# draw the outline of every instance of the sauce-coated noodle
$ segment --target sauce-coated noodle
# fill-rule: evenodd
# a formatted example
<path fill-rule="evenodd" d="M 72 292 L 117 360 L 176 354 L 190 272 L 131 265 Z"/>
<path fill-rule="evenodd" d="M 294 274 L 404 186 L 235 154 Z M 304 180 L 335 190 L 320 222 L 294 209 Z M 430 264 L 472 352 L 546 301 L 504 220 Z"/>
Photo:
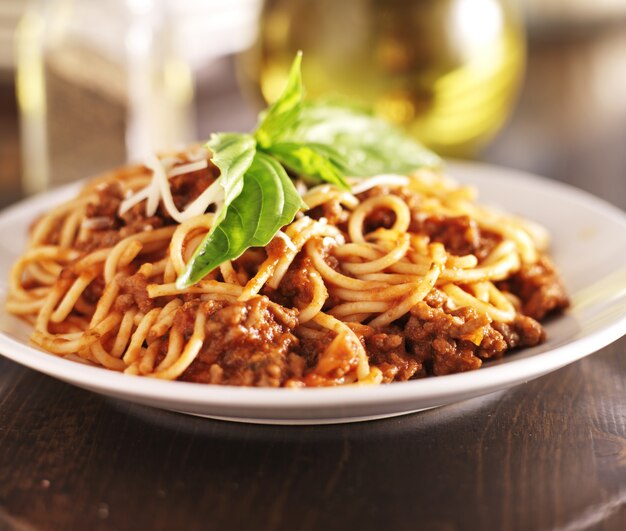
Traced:
<path fill-rule="evenodd" d="M 239 259 L 225 262 L 197 284 L 182 290 L 174 282 L 215 220 L 211 212 L 174 221 L 163 208 L 148 205 L 155 215 L 146 215 L 150 170 L 142 166 L 111 173 L 86 187 L 80 195 L 40 218 L 33 227 L 28 248 L 12 269 L 7 310 L 34 323 L 33 342 L 57 355 L 77 355 L 91 363 L 130 374 L 220 384 L 294 387 L 381 383 L 479 368 L 483 360 L 500 357 L 510 349 L 538 344 L 545 336 L 537 320 L 568 305 L 563 288 L 546 255 L 546 233 L 533 224 L 476 205 L 473 192 L 429 171 L 409 176 L 380 176 L 354 182 L 355 195 L 326 184 L 304 190 L 303 198 L 310 208 L 281 230 L 265 249 L 249 249 Z M 217 172 L 210 162 L 183 154 L 171 174 L 167 200 L 179 214 L 213 183 Z"/>

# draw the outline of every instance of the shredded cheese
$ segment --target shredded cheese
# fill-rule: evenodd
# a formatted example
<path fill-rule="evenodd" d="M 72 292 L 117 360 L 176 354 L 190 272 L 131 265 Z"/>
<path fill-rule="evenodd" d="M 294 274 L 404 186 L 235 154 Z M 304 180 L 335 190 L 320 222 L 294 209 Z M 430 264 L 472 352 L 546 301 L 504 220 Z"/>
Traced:
<path fill-rule="evenodd" d="M 380 174 L 382 175 L 377 175 L 365 180 L 361 179 L 349 179 L 349 181 L 352 186 L 352 194 L 357 195 L 377 186 L 391 185 L 392 186 L 407 186 L 410 182 L 410 178 L 406 176 L 391 174 Z"/>
<path fill-rule="evenodd" d="M 104 216 L 99 216 L 101 217 L 86 218 L 81 222 L 81 227 L 86 230 L 97 230 L 110 227 L 111 223 L 111 218 Z"/>
<path fill-rule="evenodd" d="M 121 202 L 119 208 L 118 213 L 120 216 L 124 214 L 133 207 L 137 204 L 144 200 L 148 197 L 151 184 L 146 187 L 141 189 L 137 192 Z"/>
<path fill-rule="evenodd" d="M 176 206 L 174 202 L 169 181 L 170 178 L 201 170 L 208 167 L 208 161 L 205 154 L 188 153 L 187 158 L 190 162 L 174 166 L 182 160 L 172 157 L 167 157 L 160 159 L 154 154 L 144 163 L 152 172 L 152 180 L 147 186 L 139 190 L 120 203 L 118 214 L 123 215 L 136 205 L 145 200 L 146 204 L 146 215 L 150 217 L 155 214 L 161 201 L 165 210 L 175 221 L 181 223 L 206 212 L 210 205 L 216 204 L 216 215 L 218 215 L 225 199 L 224 189 L 219 180 L 215 181 L 181 211 Z M 365 179 L 349 178 L 348 182 L 352 185 L 352 194 L 344 193 L 341 197 L 342 203 L 349 207 L 354 207 L 355 195 L 380 185 L 403 186 L 409 185 L 410 177 L 393 174 L 382 174 Z M 296 181 L 296 187 L 301 196 L 310 192 L 301 181 Z M 325 192 L 335 186 L 324 184 L 312 189 Z M 280 232 L 276 235 L 284 239 L 287 236 Z"/>
<path fill-rule="evenodd" d="M 154 155 L 145 160 L 145 166 L 152 171 L 152 179 L 149 184 L 121 202 L 118 212 L 119 215 L 123 215 L 140 202 L 146 200 L 146 213 L 148 217 L 155 215 L 161 200 L 165 210 L 175 221 L 181 223 L 195 216 L 203 214 L 211 204 L 217 204 L 218 208 L 224 200 L 224 190 L 218 180 L 213 183 L 199 196 L 182 211 L 178 210 L 174 202 L 169 181 L 170 178 L 207 168 L 209 163 L 205 158 L 171 168 L 181 160 L 170 157 L 161 159 Z"/>
<path fill-rule="evenodd" d="M 208 161 L 205 159 L 193 162 L 174 167 L 167 174 L 169 178 L 197 171 L 204 169 L 208 167 Z"/>
<path fill-rule="evenodd" d="M 224 191 L 223 187 L 219 181 L 215 181 L 206 189 L 194 201 L 189 204 L 183 213 L 184 219 L 189 219 L 192 217 L 203 214 L 211 204 L 217 204 L 218 206 L 224 202 Z"/>
<path fill-rule="evenodd" d="M 276 235 L 274 236 L 281 238 L 285 243 L 287 247 L 288 248 L 292 251 L 296 253 L 298 252 L 298 250 L 296 246 L 291 239 L 287 234 L 280 230 L 276 233 Z"/>
<path fill-rule="evenodd" d="M 174 203 L 168 178 L 162 162 L 154 154 L 146 160 L 145 165 L 153 172 L 152 181 L 149 187 L 149 195 L 147 203 L 146 214 L 150 216 L 154 215 L 158 207 L 159 199 L 162 200 L 165 209 L 175 221 L 182 222 L 179 218 L 180 214 Z"/>

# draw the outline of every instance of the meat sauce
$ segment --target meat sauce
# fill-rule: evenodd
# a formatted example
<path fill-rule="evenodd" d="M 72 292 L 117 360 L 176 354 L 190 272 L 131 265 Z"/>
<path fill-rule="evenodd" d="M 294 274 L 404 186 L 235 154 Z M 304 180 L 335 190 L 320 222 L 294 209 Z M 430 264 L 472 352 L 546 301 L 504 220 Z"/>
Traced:
<path fill-rule="evenodd" d="M 207 314 L 206 337 L 203 347 L 197 358 L 182 376 L 182 380 L 207 383 L 247 386 L 279 386 L 290 378 L 303 376 L 303 364 L 293 355 L 299 342 L 293 332 L 297 324 L 297 313 L 273 303 L 266 297 L 255 297 L 245 302 L 225 303 L 221 301 L 209 301 L 202 303 Z M 188 338 L 191 334 L 199 301 L 190 301 L 183 306 L 176 316 L 174 324 Z"/>
<path fill-rule="evenodd" d="M 312 292 L 309 270 L 312 266 L 308 257 L 297 256 L 277 290 L 266 286 L 260 295 L 244 302 L 204 301 L 193 295 L 186 295 L 184 304 L 177 310 L 173 325 L 187 339 L 191 336 L 197 311 L 206 312 L 206 337 L 200 354 L 180 378 L 186 381 L 217 384 L 279 387 L 321 386 L 341 383 L 356 366 L 355 350 L 349 338 L 331 333 L 310 337 L 298 333 L 298 308 L 311 300 Z M 519 316 L 510 324 L 491 322 L 468 307 L 450 310 L 445 305 L 446 295 L 435 289 L 407 315 L 382 330 L 364 324 L 349 323 L 365 349 L 371 365 L 380 368 L 384 382 L 402 381 L 434 375 L 443 375 L 477 369 L 487 360 L 498 359 L 510 350 L 535 345 L 545 340 L 545 333 L 538 321 L 568 306 L 567 295 L 554 267 L 546 256 L 535 264 L 524 266 L 509 279 L 498 284 L 498 288 L 519 298 Z M 113 184 L 99 190 L 99 203 L 88 206 L 87 217 L 105 220 L 78 245 L 85 252 L 114 245 L 123 238 L 141 231 L 152 230 L 174 222 L 162 211 L 148 218 L 140 204 L 120 217 L 116 214 L 123 198 L 121 186 Z M 427 234 L 431 240 L 443 243 L 448 251 L 456 255 L 475 254 L 481 261 L 501 240 L 497 234 L 482 230 L 467 216 L 448 218 L 421 214 L 417 204 L 412 206 L 411 231 Z M 144 314 L 156 304 L 147 294 L 148 280 L 138 272 L 119 279 L 120 294 L 115 304 L 116 310 L 125 311 L 136 305 Z M 214 168 L 171 179 L 173 196 L 179 210 L 196 197 L 215 179 Z M 313 217 L 323 216 L 340 227 L 345 224 L 346 216 L 340 204 L 321 205 L 309 214 Z M 235 262 L 235 267 L 250 272 L 254 272 L 267 253 L 260 249 Z M 393 226 L 394 213 L 382 211 L 367 219 L 366 231 Z M 94 303 L 104 287 L 100 284 L 93 283 L 86 295 L 88 302 Z M 386 191 L 379 188 L 361 194 L 361 199 Z M 338 268 L 338 262 L 329 255 L 329 265 Z M 165 346 L 159 354 L 161 360 L 165 355 Z"/>

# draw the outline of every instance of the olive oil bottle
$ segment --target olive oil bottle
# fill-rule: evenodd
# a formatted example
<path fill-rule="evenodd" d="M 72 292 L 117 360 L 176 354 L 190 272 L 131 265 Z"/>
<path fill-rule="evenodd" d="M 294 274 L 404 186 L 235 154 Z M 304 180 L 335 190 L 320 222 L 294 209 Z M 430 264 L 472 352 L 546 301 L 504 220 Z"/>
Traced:
<path fill-rule="evenodd" d="M 256 88 L 266 101 L 273 101 L 283 88 L 289 67 L 297 50 L 304 51 L 303 74 L 309 96 L 339 98 L 372 108 L 374 112 L 402 126 L 431 148 L 447 156 L 471 156 L 495 134 L 506 120 L 516 96 L 525 61 L 524 35 L 514 1 L 504 0 L 266 0 L 257 45 L 241 60 L 242 72 L 248 85 Z"/>

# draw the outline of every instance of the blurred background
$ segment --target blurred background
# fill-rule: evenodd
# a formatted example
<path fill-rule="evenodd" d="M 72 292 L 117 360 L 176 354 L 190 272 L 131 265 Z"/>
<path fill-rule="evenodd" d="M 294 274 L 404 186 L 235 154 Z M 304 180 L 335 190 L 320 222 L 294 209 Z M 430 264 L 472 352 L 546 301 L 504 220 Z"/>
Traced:
<path fill-rule="evenodd" d="M 252 129 L 259 109 L 279 94 L 296 50 L 304 50 L 303 71 L 308 95 L 348 99 L 371 108 L 445 156 L 478 160 L 524 169 L 592 190 L 622 208 L 626 208 L 626 0 L 286 0 L 0 0 L 0 207 L 19 198 L 141 158 L 149 152 L 207 138 L 212 131 Z"/>

